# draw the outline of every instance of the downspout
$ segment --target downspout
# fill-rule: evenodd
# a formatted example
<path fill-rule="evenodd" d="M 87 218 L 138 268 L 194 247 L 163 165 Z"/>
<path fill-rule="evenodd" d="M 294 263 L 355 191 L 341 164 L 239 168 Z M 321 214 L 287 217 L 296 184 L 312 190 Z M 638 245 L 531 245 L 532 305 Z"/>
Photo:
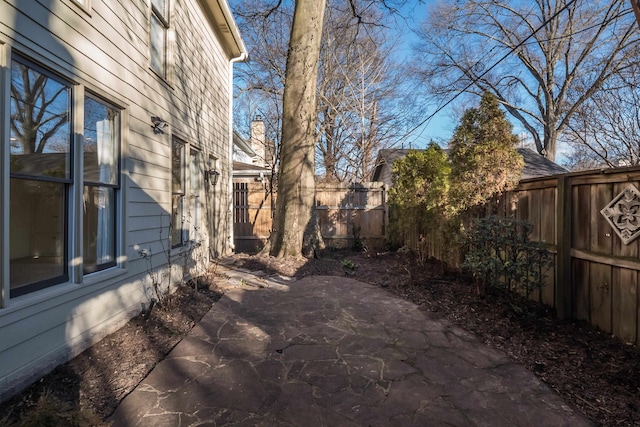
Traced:
<path fill-rule="evenodd" d="M 232 251 L 235 251 L 233 220 L 233 137 L 233 75 L 234 77 L 233 69 L 235 62 L 244 62 L 248 57 L 247 51 L 242 51 L 238 57 L 231 58 L 229 62 L 229 89 L 229 114 L 228 112 L 229 121 L 228 126 L 229 132 L 228 136 L 229 140 L 229 150 L 228 157 L 229 163 L 228 167 L 230 172 L 229 175 L 230 179 L 228 185 L 229 197 L 228 216 L 229 240 L 229 246 Z"/>

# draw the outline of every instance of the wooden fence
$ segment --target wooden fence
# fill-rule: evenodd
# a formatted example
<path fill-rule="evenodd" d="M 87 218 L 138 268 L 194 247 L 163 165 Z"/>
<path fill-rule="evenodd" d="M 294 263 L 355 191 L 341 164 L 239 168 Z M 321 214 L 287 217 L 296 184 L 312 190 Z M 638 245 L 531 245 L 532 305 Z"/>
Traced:
<path fill-rule="evenodd" d="M 533 223 L 532 239 L 546 244 L 555 257 L 555 263 L 539 296 L 542 302 L 555 307 L 559 316 L 586 320 L 606 332 L 614 335 L 629 343 L 640 345 L 640 299 L 639 295 L 640 249 L 640 238 L 627 243 L 622 242 L 635 231 L 640 233 L 640 193 L 629 187 L 640 188 L 640 168 L 626 168 L 582 173 L 572 173 L 544 179 L 523 180 L 517 190 L 508 194 L 502 207 L 503 213 Z M 601 211 L 612 206 L 611 224 Z M 620 230 L 621 238 L 616 229 Z"/>
<path fill-rule="evenodd" d="M 384 184 L 380 182 L 371 182 L 351 185 L 335 184 L 317 184 L 316 189 L 316 210 L 322 236 L 326 245 L 336 247 L 350 247 L 357 238 L 370 248 L 384 245 L 387 221 L 386 196 Z M 234 242 L 238 252 L 253 252 L 259 250 L 264 244 L 270 233 L 275 206 L 275 199 L 262 183 L 249 180 L 241 181 L 234 181 Z"/>

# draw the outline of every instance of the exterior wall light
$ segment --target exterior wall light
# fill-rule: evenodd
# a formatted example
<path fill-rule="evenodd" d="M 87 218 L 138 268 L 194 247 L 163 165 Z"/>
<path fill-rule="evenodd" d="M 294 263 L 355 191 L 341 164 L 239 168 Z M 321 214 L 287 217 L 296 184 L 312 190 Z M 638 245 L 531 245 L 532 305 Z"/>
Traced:
<path fill-rule="evenodd" d="M 214 169 L 210 169 L 205 171 L 205 180 L 207 180 L 211 186 L 216 186 L 217 183 L 220 175 L 220 173 Z"/>
<path fill-rule="evenodd" d="M 151 118 L 152 124 L 151 128 L 152 127 L 155 134 L 165 134 L 164 129 L 168 127 L 169 126 L 168 122 L 167 122 L 159 117 L 155 116 L 152 116 Z"/>

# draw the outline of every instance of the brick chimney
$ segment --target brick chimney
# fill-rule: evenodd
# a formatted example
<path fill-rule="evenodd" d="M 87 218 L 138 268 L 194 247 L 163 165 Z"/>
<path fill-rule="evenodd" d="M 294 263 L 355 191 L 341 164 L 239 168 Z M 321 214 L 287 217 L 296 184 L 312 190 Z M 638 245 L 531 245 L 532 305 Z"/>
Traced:
<path fill-rule="evenodd" d="M 251 148 L 257 154 L 253 159 L 254 164 L 261 167 L 265 167 L 265 126 L 261 116 L 257 115 L 251 123 L 250 140 Z"/>

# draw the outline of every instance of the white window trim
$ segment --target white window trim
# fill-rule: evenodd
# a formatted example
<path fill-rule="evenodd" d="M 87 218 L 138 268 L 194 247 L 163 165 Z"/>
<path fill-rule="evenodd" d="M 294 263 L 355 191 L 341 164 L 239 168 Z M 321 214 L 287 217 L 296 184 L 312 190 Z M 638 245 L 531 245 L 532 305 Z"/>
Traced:
<path fill-rule="evenodd" d="M 166 18 L 157 14 L 156 13 L 151 0 L 149 0 L 148 31 L 149 61 L 148 68 L 165 83 L 170 86 L 174 80 L 174 51 L 173 47 L 175 43 L 175 34 L 173 18 L 174 6 L 174 1 L 170 0 L 166 0 L 167 2 L 166 9 L 167 7 Z M 165 50 L 164 54 L 165 60 L 164 66 L 165 70 L 163 75 L 153 68 L 151 64 L 152 59 L 151 54 L 151 46 L 152 42 L 151 35 L 151 21 L 154 16 L 158 16 L 161 23 L 165 28 Z"/>

